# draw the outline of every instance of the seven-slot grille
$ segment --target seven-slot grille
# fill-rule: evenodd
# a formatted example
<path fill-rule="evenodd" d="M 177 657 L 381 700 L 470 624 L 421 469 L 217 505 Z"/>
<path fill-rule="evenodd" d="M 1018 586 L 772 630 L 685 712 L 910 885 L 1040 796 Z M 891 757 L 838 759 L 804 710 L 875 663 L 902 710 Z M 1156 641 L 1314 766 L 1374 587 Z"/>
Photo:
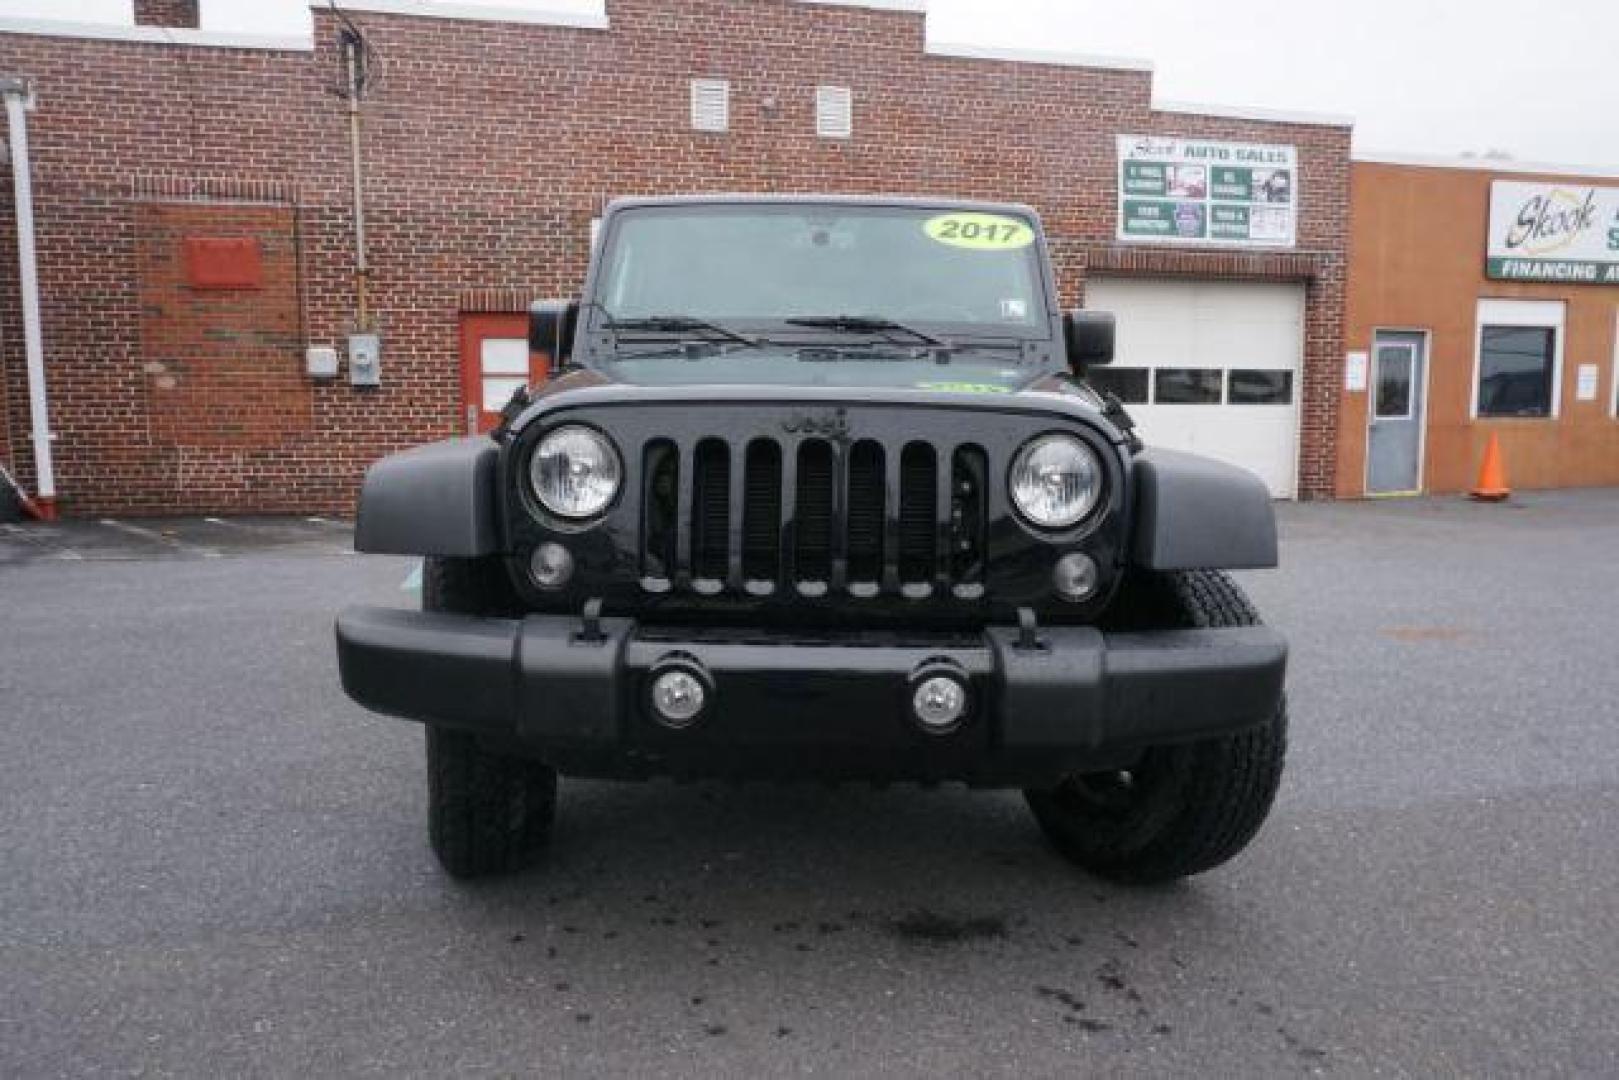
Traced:
<path fill-rule="evenodd" d="M 640 540 L 642 586 L 652 591 L 691 590 L 706 596 L 728 591 L 764 596 L 786 588 L 810 598 L 838 591 L 865 597 L 889 592 L 922 598 L 941 590 L 965 599 L 982 596 L 987 522 L 987 454 L 973 444 L 940 448 L 926 442 L 840 441 L 810 437 L 799 439 L 760 438 L 741 443 L 706 437 L 689 446 L 658 438 L 643 447 Z"/>

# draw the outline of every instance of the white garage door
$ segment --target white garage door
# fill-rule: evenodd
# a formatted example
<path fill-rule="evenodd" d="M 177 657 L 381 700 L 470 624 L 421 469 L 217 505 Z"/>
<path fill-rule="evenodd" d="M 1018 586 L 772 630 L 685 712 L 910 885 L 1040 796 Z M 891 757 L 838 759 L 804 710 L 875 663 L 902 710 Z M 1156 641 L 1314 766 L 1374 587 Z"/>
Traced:
<path fill-rule="evenodd" d="M 1113 366 L 1092 371 L 1096 382 L 1119 395 L 1136 421 L 1146 444 L 1207 455 L 1250 469 L 1263 479 L 1277 498 L 1293 498 L 1296 492 L 1304 294 L 1302 285 L 1110 278 L 1089 281 L 1085 305 L 1117 316 L 1117 355 Z"/>

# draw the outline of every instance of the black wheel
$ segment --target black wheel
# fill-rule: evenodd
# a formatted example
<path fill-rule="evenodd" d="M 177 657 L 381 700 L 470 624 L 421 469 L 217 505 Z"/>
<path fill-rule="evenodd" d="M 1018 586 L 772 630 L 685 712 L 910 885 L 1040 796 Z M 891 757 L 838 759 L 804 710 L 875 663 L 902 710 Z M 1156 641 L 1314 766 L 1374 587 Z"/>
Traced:
<path fill-rule="evenodd" d="M 557 780 L 555 771 L 539 761 L 491 750 L 473 734 L 429 725 L 426 736 L 429 794 L 429 836 L 434 853 L 445 870 L 456 878 L 471 878 L 515 870 L 532 863 L 547 841 L 555 811 Z M 485 615 L 510 615 L 521 608 L 503 567 L 497 559 L 428 558 L 423 564 L 423 609 Z"/>
<path fill-rule="evenodd" d="M 1271 809 L 1283 769 L 1287 723 L 1285 701 L 1266 723 L 1237 735 L 1148 749 L 1129 769 L 1071 775 L 1054 787 L 1025 791 L 1032 812 L 1053 846 L 1068 859 L 1103 878 L 1141 884 L 1165 882 L 1204 872 L 1230 859 L 1252 840 Z M 1143 575 L 1127 583 L 1110 623 L 1131 629 L 1255 625 L 1261 620 L 1241 590 L 1225 573 L 1212 570 Z"/>

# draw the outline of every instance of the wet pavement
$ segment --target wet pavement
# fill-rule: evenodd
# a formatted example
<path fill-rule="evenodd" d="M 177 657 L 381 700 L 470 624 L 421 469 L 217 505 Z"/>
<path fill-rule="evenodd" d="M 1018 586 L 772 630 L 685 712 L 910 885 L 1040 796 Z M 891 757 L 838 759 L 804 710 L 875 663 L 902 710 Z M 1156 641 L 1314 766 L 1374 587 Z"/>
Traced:
<path fill-rule="evenodd" d="M 1448 500 L 1282 507 L 1284 569 L 1242 576 L 1268 618 L 1291 636 L 1293 733 L 1289 770 L 1274 816 L 1251 850 L 1226 867 L 1177 888 L 1129 891 L 1087 878 L 1049 853 L 1015 794 L 938 790 L 563 782 L 556 842 L 542 867 L 505 881 L 468 886 L 446 880 L 426 849 L 421 729 L 360 711 L 337 688 L 330 619 L 344 603 L 412 604 L 410 559 L 352 556 L 346 523 L 303 519 L 121 519 L 0 530 L 0 1075 L 632 1074 L 637 1075 L 1615 1075 L 1619 1070 L 1619 674 L 1618 491 L 1526 495 L 1501 508 Z"/>

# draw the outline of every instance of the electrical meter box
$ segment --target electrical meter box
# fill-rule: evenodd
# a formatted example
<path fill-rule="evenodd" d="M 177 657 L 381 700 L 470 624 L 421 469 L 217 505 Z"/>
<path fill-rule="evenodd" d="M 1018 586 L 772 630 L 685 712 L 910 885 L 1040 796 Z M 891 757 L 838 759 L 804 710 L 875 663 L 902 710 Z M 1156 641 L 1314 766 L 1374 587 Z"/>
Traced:
<path fill-rule="evenodd" d="M 351 384 L 355 386 L 380 386 L 380 336 L 374 333 L 357 333 L 349 335 L 349 367 Z"/>
<path fill-rule="evenodd" d="M 330 346 L 310 346 L 306 351 L 306 370 L 309 377 L 325 379 L 334 378 L 338 375 L 338 354 L 336 349 Z"/>

